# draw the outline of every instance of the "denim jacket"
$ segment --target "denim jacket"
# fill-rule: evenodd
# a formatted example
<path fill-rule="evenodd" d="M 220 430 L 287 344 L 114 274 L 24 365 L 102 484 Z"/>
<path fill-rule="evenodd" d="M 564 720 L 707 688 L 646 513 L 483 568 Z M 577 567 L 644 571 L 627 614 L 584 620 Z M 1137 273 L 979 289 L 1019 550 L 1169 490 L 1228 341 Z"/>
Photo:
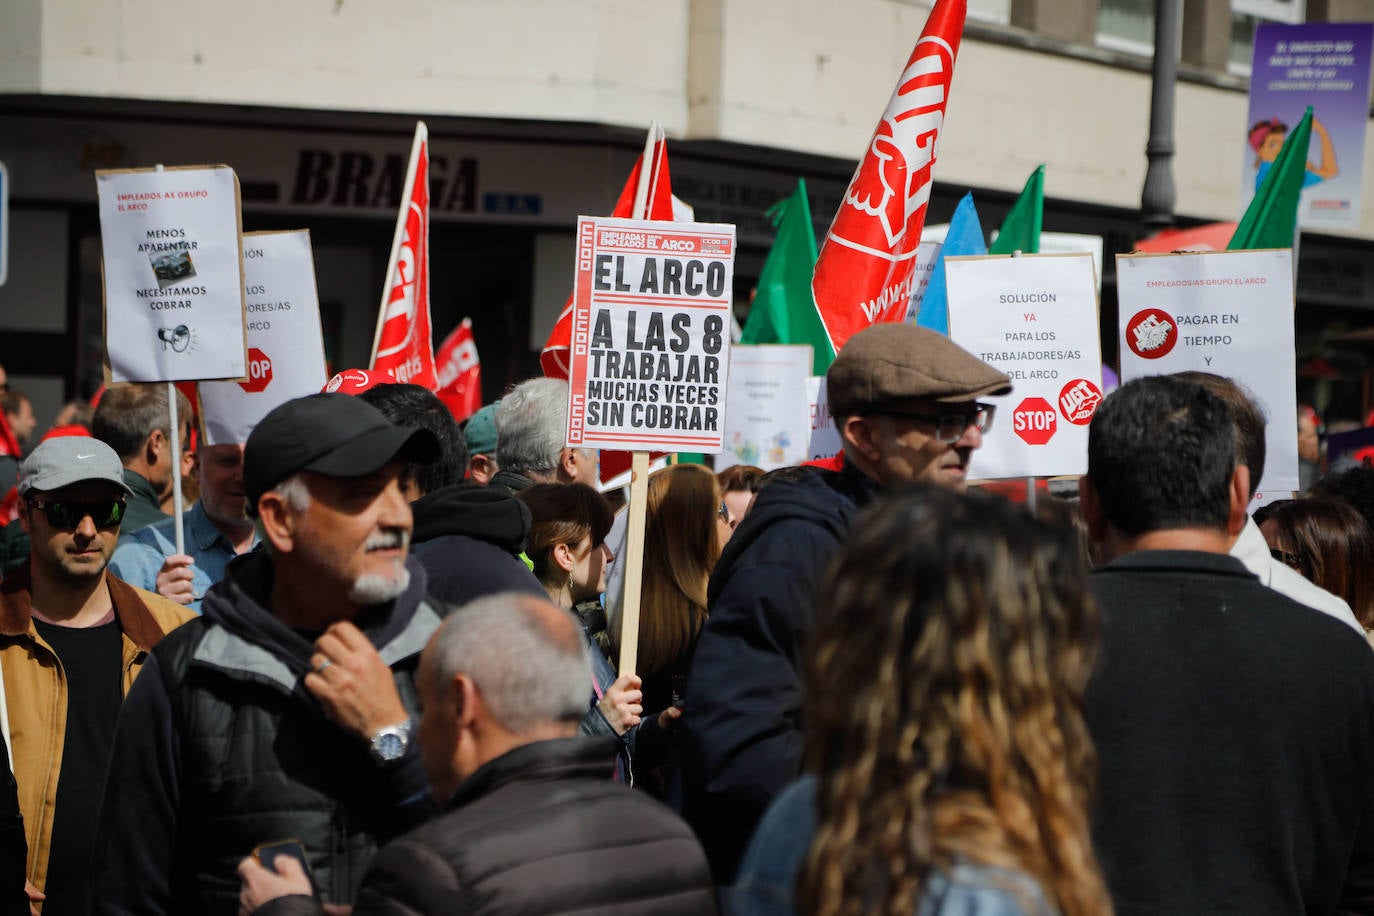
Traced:
<path fill-rule="evenodd" d="M 726 896 L 726 913 L 735 916 L 789 916 L 797 912 L 793 898 L 796 880 L 815 833 L 816 777 L 806 775 L 777 798 L 756 831 L 732 889 Z M 934 871 L 925 881 L 915 916 L 1057 916 L 1058 912 L 1035 881 L 1023 873 L 997 867 L 960 862 L 947 871 Z"/>

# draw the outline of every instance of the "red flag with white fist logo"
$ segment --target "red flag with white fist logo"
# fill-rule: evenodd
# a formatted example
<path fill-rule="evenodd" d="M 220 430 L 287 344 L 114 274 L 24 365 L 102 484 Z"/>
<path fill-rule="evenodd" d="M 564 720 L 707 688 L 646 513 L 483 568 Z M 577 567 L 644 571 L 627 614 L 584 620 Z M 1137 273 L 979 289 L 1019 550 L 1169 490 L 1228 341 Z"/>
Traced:
<path fill-rule="evenodd" d="M 877 322 L 902 320 L 911 296 L 917 253 L 932 186 L 932 173 L 955 61 L 966 14 L 966 0 L 937 0 L 825 238 L 813 274 L 811 291 L 836 353 L 857 332 Z"/>
<path fill-rule="evenodd" d="M 482 405 L 480 361 L 476 347 L 470 319 L 464 318 L 440 345 L 436 355 L 436 364 L 439 385 L 436 394 L 450 410 L 456 421 L 461 423 L 479 410 Z"/>
<path fill-rule="evenodd" d="M 425 123 L 418 121 L 404 188 L 405 194 L 399 214 L 385 282 L 370 368 L 387 373 L 395 382 L 417 384 L 433 391 L 438 387 L 433 348 L 429 296 L 429 238 L 428 135 Z"/>

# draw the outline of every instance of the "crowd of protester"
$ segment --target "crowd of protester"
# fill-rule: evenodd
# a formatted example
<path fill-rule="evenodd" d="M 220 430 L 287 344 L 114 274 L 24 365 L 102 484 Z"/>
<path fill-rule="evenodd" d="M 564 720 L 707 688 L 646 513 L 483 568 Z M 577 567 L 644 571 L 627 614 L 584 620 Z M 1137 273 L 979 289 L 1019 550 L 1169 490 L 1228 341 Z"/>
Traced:
<path fill-rule="evenodd" d="M 446 913 L 1013 914 L 1374 913 L 1374 467 L 1326 474 L 1303 438 L 1304 492 L 1249 513 L 1266 460 L 1264 412 L 1233 380 L 1198 372 L 1130 381 L 1106 397 L 1089 425 L 1088 470 L 1073 493 L 1020 504 L 967 481 L 970 460 L 1013 381 L 939 334 L 909 325 L 878 325 L 851 338 L 827 373 L 828 400 L 844 450 L 833 458 L 772 470 L 673 462 L 648 476 L 636 638 L 627 639 L 621 581 L 627 538 L 623 494 L 601 492 L 598 453 L 566 445 L 568 386 L 555 378 L 526 380 L 460 424 L 430 391 L 361 372 L 271 410 L 242 443 L 206 443 L 182 394 L 173 430 L 166 385 L 125 385 L 69 406 L 42 436 L 30 400 L 0 379 L 0 729 L 9 766 L 0 769 L 0 914 L 435 914 Z M 181 520 L 167 514 L 178 478 L 188 494 Z"/>

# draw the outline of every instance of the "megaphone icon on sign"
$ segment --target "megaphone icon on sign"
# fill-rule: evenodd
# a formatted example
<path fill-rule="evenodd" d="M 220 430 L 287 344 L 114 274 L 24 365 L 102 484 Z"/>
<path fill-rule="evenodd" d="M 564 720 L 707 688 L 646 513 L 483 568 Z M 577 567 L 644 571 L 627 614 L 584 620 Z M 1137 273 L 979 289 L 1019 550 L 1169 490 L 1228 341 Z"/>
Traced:
<path fill-rule="evenodd" d="M 156 334 L 162 343 L 164 351 L 170 346 L 173 351 L 180 353 L 186 350 L 190 342 L 190 329 L 185 324 L 170 328 L 159 328 Z"/>

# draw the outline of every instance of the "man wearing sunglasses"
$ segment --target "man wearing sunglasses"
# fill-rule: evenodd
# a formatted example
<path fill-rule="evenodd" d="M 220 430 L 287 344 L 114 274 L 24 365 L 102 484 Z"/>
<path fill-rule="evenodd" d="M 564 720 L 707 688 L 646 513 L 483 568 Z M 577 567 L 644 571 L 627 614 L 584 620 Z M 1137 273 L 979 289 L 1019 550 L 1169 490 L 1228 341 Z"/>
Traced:
<path fill-rule="evenodd" d="M 29 844 L 27 874 L 34 896 L 46 892 L 45 914 L 82 913 L 104 775 L 122 700 L 153 646 L 167 632 L 193 616 L 179 605 L 123 582 L 107 571 L 129 495 L 119 457 L 109 446 L 88 437 L 59 437 L 40 444 L 21 465 L 19 519 L 30 540 L 29 561 L 0 584 L 0 668 L 3 672 L 0 717 L 9 737 Z"/>
<path fill-rule="evenodd" d="M 805 699 L 801 673 L 801 649 L 812 626 L 817 583 L 856 514 L 884 489 L 918 481 L 963 488 L 969 460 L 993 419 L 993 408 L 977 399 L 1010 392 L 1010 379 L 936 332 L 909 325 L 881 324 L 857 333 L 842 349 L 826 376 L 830 409 L 842 438 L 844 465 L 841 471 L 820 470 L 764 488 L 725 546 L 708 588 L 709 617 L 695 651 L 686 686 L 684 716 L 688 747 L 684 776 L 684 813 L 698 830 L 718 884 L 729 884 L 751 833 L 772 798 L 801 772 L 801 714 Z"/>

